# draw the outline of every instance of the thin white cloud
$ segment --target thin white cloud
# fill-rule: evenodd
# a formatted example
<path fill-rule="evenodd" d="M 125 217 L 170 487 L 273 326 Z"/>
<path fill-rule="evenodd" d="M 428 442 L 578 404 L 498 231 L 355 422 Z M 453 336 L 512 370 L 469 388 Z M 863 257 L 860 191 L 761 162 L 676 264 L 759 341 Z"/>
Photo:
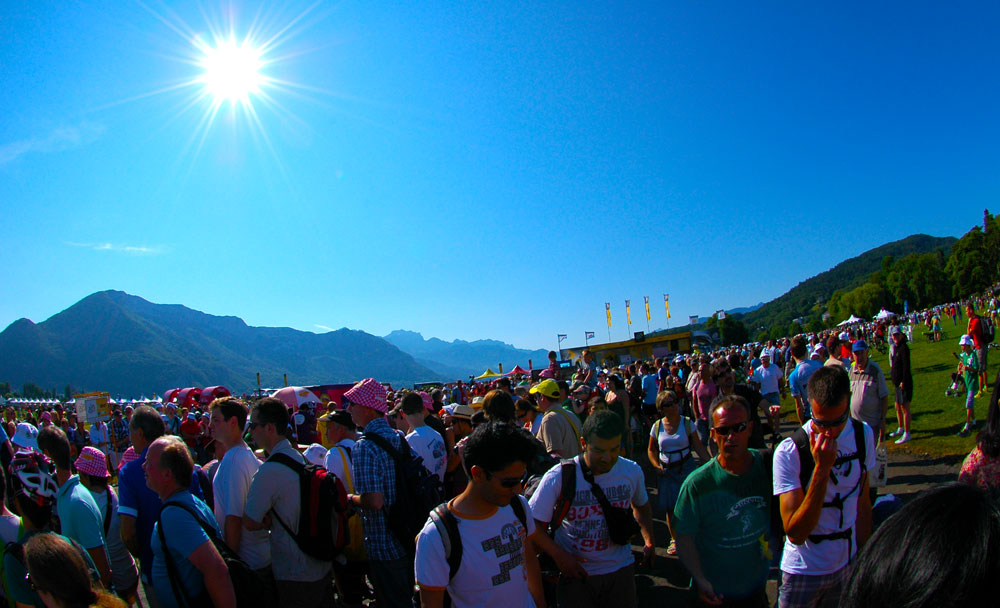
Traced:
<path fill-rule="evenodd" d="M 330 327 L 324 325 L 318 324 L 314 324 L 314 327 L 326 331 L 334 331 L 334 329 Z"/>
<path fill-rule="evenodd" d="M 86 145 L 98 139 L 105 130 L 104 125 L 87 122 L 74 126 L 67 126 L 59 127 L 46 134 L 34 136 L 0 145 L 0 166 L 10 163 L 25 155 L 33 153 L 54 153 Z"/>
<path fill-rule="evenodd" d="M 96 243 L 66 242 L 67 245 L 74 247 L 90 249 L 96 251 L 119 253 L 130 255 L 143 256 L 161 255 L 167 251 L 166 247 L 160 245 L 148 246 L 142 246 L 122 244 L 116 244 L 108 242 Z"/>

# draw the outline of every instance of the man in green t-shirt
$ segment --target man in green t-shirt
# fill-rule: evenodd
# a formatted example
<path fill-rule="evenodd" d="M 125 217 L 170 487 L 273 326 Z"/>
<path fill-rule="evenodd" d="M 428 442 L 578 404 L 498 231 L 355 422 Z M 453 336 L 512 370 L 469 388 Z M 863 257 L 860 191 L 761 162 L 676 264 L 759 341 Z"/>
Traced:
<path fill-rule="evenodd" d="M 749 416 L 749 404 L 739 395 L 728 395 L 713 404 L 711 437 L 718 447 L 718 456 L 688 476 L 681 488 L 674 512 L 674 527 L 677 534 L 676 543 L 681 560 L 691 574 L 697 590 L 699 604 L 705 606 L 735 605 L 751 608 L 769 607 L 765 588 L 771 557 L 769 545 L 772 489 L 770 468 L 758 451 L 748 448 L 752 422 Z"/>

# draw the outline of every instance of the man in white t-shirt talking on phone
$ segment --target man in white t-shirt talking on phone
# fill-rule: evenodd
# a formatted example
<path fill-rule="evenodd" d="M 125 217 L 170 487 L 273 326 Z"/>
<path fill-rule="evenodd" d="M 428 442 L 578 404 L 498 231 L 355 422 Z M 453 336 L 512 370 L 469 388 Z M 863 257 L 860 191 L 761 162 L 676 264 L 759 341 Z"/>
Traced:
<path fill-rule="evenodd" d="M 874 433 L 868 424 L 850 417 L 851 386 L 847 371 L 842 366 L 824 366 L 813 373 L 808 382 L 808 395 L 814 416 L 780 444 L 774 453 L 773 474 L 774 494 L 779 498 L 781 515 L 787 537 L 780 567 L 782 575 L 778 601 L 779 608 L 804 607 L 837 607 L 848 574 L 850 561 L 872 533 L 872 512 L 867 473 L 876 463 Z"/>

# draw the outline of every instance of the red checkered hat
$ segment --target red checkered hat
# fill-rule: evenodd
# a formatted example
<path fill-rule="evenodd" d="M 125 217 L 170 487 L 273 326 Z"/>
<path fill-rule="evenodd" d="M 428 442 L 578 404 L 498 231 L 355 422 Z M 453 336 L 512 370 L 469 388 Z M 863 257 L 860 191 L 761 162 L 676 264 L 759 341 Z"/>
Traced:
<path fill-rule="evenodd" d="M 77 470 L 93 477 L 110 477 L 107 467 L 105 456 L 101 451 L 96 448 L 90 446 L 82 447 L 80 454 L 74 464 Z"/>
<path fill-rule="evenodd" d="M 352 403 L 371 408 L 384 414 L 388 412 L 387 399 L 387 391 L 383 385 L 378 382 L 373 378 L 366 378 L 358 383 L 343 395 Z"/>

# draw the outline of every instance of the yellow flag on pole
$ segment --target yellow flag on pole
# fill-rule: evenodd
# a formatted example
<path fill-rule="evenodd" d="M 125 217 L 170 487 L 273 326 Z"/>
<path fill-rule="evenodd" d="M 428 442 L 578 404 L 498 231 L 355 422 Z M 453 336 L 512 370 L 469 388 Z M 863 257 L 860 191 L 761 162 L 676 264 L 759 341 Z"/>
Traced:
<path fill-rule="evenodd" d="M 606 302 L 606 309 L 607 323 L 609 329 L 611 326 L 611 320 L 610 303 Z"/>
<path fill-rule="evenodd" d="M 669 305 L 669 294 L 664 294 L 664 301 L 667 319 L 670 319 L 671 317 Z"/>
<path fill-rule="evenodd" d="M 625 300 L 627 319 L 627 323 L 630 327 L 631 324 L 630 313 L 630 300 Z"/>
<path fill-rule="evenodd" d="M 649 304 L 649 300 L 648 296 L 644 296 L 644 298 L 646 317 L 647 321 L 650 321 L 651 319 Z"/>

